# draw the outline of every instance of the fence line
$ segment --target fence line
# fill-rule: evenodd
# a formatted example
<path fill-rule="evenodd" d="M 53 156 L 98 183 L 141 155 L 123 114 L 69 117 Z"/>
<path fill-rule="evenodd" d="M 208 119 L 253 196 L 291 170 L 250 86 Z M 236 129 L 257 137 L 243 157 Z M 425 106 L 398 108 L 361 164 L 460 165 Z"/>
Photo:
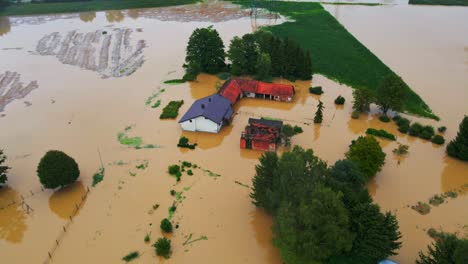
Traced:
<path fill-rule="evenodd" d="M 43 192 L 46 190 L 42 187 L 41 186 L 40 190 L 33 191 L 31 190 L 27 193 L 29 194 L 21 194 L 19 195 L 19 199 L 11 199 L 11 202 L 1 207 L 0 206 L 0 211 L 6 209 L 11 206 L 15 205 L 19 205 L 23 206 L 24 203 L 25 205 L 25 200 L 30 198 L 36 194 L 41 193 L 39 192 Z"/>

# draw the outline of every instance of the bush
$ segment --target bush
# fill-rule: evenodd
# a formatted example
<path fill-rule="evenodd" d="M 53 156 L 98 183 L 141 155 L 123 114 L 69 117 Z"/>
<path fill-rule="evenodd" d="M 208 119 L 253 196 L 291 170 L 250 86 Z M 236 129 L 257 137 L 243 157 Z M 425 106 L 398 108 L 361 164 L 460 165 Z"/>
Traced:
<path fill-rule="evenodd" d="M 183 148 L 195 149 L 196 145 L 197 146 L 196 142 L 195 144 L 189 144 L 189 139 L 187 137 L 183 136 L 181 138 L 180 136 L 179 143 L 178 142 L 177 146 Z"/>
<path fill-rule="evenodd" d="M 405 124 L 401 126 L 400 125 L 398 129 L 399 131 L 400 132 L 405 134 L 408 133 L 408 132 L 410 128 L 409 124 L 407 125 Z"/>
<path fill-rule="evenodd" d="M 394 153 L 398 155 L 404 155 L 408 153 L 409 146 L 407 145 L 402 144 L 398 143 L 399 145 L 398 147 L 393 150 L 393 154 Z"/>
<path fill-rule="evenodd" d="M 155 244 L 153 244 L 153 246 L 155 249 L 157 255 L 166 258 L 166 259 L 170 257 L 171 253 L 171 240 L 166 239 L 168 238 L 162 237 L 164 238 L 159 238 Z"/>
<path fill-rule="evenodd" d="M 381 146 L 375 138 L 371 136 L 366 136 L 364 137 L 360 136 L 357 140 L 353 141 L 349 148 L 349 150 L 346 154 L 346 157 L 357 164 L 361 171 L 364 175 L 368 179 L 372 178 L 378 171 L 380 171 L 385 162 L 385 158 L 386 154 L 382 150 Z"/>
<path fill-rule="evenodd" d="M 334 103 L 335 101 L 335 104 L 339 105 L 343 105 L 345 102 L 345 98 L 340 95 L 335 99 Z"/>
<path fill-rule="evenodd" d="M 170 165 L 168 168 L 168 170 L 169 174 L 174 176 L 179 177 L 181 176 L 181 170 L 180 166 L 175 164 L 176 165 Z"/>
<path fill-rule="evenodd" d="M 410 122 L 411 121 L 403 117 L 400 117 L 396 119 L 394 117 L 394 119 L 397 125 L 397 126 L 401 127 L 402 126 L 408 126 L 409 128 Z"/>
<path fill-rule="evenodd" d="M 172 233 L 173 229 L 172 223 L 166 218 L 165 218 L 161 221 L 160 226 L 161 230 L 166 233 Z"/>
<path fill-rule="evenodd" d="M 432 139 L 432 143 L 440 145 L 443 145 L 445 142 L 445 140 L 443 136 L 439 135 L 435 135 Z"/>
<path fill-rule="evenodd" d="M 386 115 L 383 115 L 379 117 L 379 119 L 381 122 L 385 122 L 386 123 L 390 122 L 390 118 Z"/>
<path fill-rule="evenodd" d="M 75 182 L 78 177 L 79 177 L 80 173 L 78 165 L 75 160 L 63 152 L 55 150 L 51 150 L 44 155 L 40 161 L 37 169 L 37 173 L 41 183 L 45 188 L 55 189 L 56 188 L 65 186 Z"/>
<path fill-rule="evenodd" d="M 311 87 L 309 88 L 309 92 L 313 94 L 319 95 L 323 94 L 323 91 L 321 86 L 316 86 L 318 87 Z"/>
<path fill-rule="evenodd" d="M 438 130 L 441 134 L 442 133 L 446 132 L 447 128 L 444 126 L 442 126 L 438 128 Z"/>
<path fill-rule="evenodd" d="M 409 130 L 409 134 L 412 136 L 419 136 L 421 133 L 423 129 L 423 127 L 420 123 L 416 122 L 417 123 L 413 123 L 410 127 Z"/>
<path fill-rule="evenodd" d="M 184 79 L 170 79 L 172 80 L 167 80 L 163 82 L 166 84 L 179 84 L 184 83 L 187 81 Z"/>
<path fill-rule="evenodd" d="M 358 119 L 360 116 L 360 112 L 358 111 L 353 111 L 351 117 L 354 119 Z"/>
<path fill-rule="evenodd" d="M 160 119 L 166 119 L 175 118 L 177 117 L 179 108 L 183 105 L 184 101 L 182 100 L 180 101 L 170 101 L 169 104 L 164 107 L 161 114 L 160 115 Z"/>
<path fill-rule="evenodd" d="M 392 134 L 382 129 L 379 130 L 371 128 L 369 128 L 366 130 L 366 134 L 374 135 L 375 136 L 385 138 L 391 140 L 396 140 L 396 137 Z"/>
<path fill-rule="evenodd" d="M 126 262 L 129 262 L 139 257 L 140 255 L 138 251 L 134 251 L 130 253 L 123 257 L 122 260 Z"/>
<path fill-rule="evenodd" d="M 426 125 L 428 126 L 424 126 L 419 136 L 424 139 L 429 140 L 434 136 L 435 132 L 434 133 L 434 128 L 432 126 Z"/>
<path fill-rule="evenodd" d="M 294 133 L 297 134 L 303 133 L 303 129 L 299 126 L 295 125 L 293 128 Z"/>
<path fill-rule="evenodd" d="M 187 175 L 192 176 L 193 174 L 193 172 L 190 168 L 187 172 Z"/>

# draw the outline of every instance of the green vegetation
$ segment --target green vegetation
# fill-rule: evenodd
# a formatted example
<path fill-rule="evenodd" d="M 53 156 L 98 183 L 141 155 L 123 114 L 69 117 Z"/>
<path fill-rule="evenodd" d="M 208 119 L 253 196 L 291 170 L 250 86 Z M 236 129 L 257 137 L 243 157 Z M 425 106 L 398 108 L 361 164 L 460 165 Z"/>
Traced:
<path fill-rule="evenodd" d="M 135 148 L 136 149 L 150 149 L 159 147 L 159 146 L 152 144 L 143 144 L 143 141 L 141 137 L 130 137 L 126 134 L 131 131 L 133 127 L 133 125 L 125 127 L 124 131 L 120 132 L 117 134 L 117 138 L 120 144 Z"/>
<path fill-rule="evenodd" d="M 156 254 L 159 256 L 161 256 L 167 259 L 169 258 L 172 252 L 171 251 L 171 240 L 168 239 L 164 237 L 163 238 L 159 238 L 155 244 L 153 244 L 153 246 L 155 249 Z"/>
<path fill-rule="evenodd" d="M 409 132 L 409 135 L 418 137 L 421 133 L 424 127 L 420 124 L 420 123 L 416 122 L 412 124 L 411 125 L 408 132 Z"/>
<path fill-rule="evenodd" d="M 271 31 L 276 36 L 283 37 L 296 42 L 312 55 L 314 73 L 320 73 L 332 79 L 358 89 L 367 88 L 375 92 L 383 77 L 396 74 L 353 36 L 329 13 L 318 3 L 305 2 L 267 1 L 257 1 L 255 5 L 259 8 L 265 8 L 273 12 L 277 12 L 290 18 L 288 22 L 277 25 L 265 27 L 265 30 Z M 410 113 L 437 119 L 430 109 L 417 94 L 406 85 L 407 96 L 402 109 Z M 251 1 L 233 1 L 246 7 L 251 7 Z"/>
<path fill-rule="evenodd" d="M 188 170 L 187 171 L 187 175 L 192 176 L 193 175 L 193 171 L 190 169 Z"/>
<path fill-rule="evenodd" d="M 448 155 L 452 157 L 457 158 L 464 161 L 468 161 L 468 116 L 465 116 L 459 126 L 459 130 L 455 139 L 451 141 L 450 142 L 447 146 L 447 151 Z"/>
<path fill-rule="evenodd" d="M 439 145 L 443 145 L 445 142 L 445 140 L 443 136 L 439 135 L 435 135 L 432 139 L 432 141 L 431 139 L 432 143 Z"/>
<path fill-rule="evenodd" d="M 427 125 L 425 126 L 424 126 L 419 136 L 424 139 L 429 140 L 431 140 L 435 133 L 433 126 Z"/>
<path fill-rule="evenodd" d="M 272 78 L 271 77 L 271 72 L 272 64 L 270 56 L 268 53 L 262 53 L 258 55 L 258 56 L 256 64 L 256 72 L 255 79 L 257 80 L 269 82 Z"/>
<path fill-rule="evenodd" d="M 390 118 L 386 115 L 381 115 L 379 118 L 380 121 L 386 123 L 390 122 Z"/>
<path fill-rule="evenodd" d="M 418 202 L 416 205 L 411 206 L 412 209 L 423 215 L 429 214 L 431 210 L 431 207 L 426 203 L 422 202 Z"/>
<path fill-rule="evenodd" d="M 143 170 L 147 168 L 149 164 L 150 163 L 146 160 L 143 161 L 143 162 L 136 165 L 135 168 L 141 170 Z"/>
<path fill-rule="evenodd" d="M 353 98 L 354 96 L 353 109 L 354 111 L 359 113 L 363 112 L 367 112 L 370 111 L 370 105 L 375 99 L 374 95 L 369 89 L 363 88 L 361 89 L 357 89 L 353 90 Z"/>
<path fill-rule="evenodd" d="M 147 243 L 151 242 L 150 241 L 150 236 L 151 232 L 149 233 L 147 233 L 144 238 L 144 242 Z"/>
<path fill-rule="evenodd" d="M 158 100 L 150 107 L 155 108 L 156 108 L 160 106 L 161 102 L 161 100 Z"/>
<path fill-rule="evenodd" d="M 321 86 L 316 86 L 318 87 L 310 87 L 309 89 L 309 93 L 310 93 L 314 94 L 319 95 L 323 94 L 323 91 Z"/>
<path fill-rule="evenodd" d="M 404 106 L 404 102 L 409 91 L 409 88 L 400 77 L 393 73 L 389 74 L 383 78 L 377 88 L 376 93 L 376 101 L 385 114 L 391 109 L 395 111 L 402 111 Z"/>
<path fill-rule="evenodd" d="M 137 251 L 133 251 L 122 258 L 123 261 L 128 262 L 132 261 L 140 256 L 139 252 Z"/>
<path fill-rule="evenodd" d="M 101 167 L 98 172 L 97 172 L 93 175 L 93 179 L 92 186 L 94 187 L 104 179 L 104 174 L 105 170 L 104 167 Z"/>
<path fill-rule="evenodd" d="M 170 79 L 172 80 L 167 80 L 163 82 L 166 84 L 179 84 L 184 83 L 187 81 L 183 79 Z"/>
<path fill-rule="evenodd" d="M 285 152 L 279 157 L 275 152 L 267 152 L 262 155 L 256 169 L 251 196 L 253 204 L 264 209 L 273 216 L 273 243 L 279 250 L 283 263 L 293 264 L 306 263 L 355 263 L 374 264 L 383 259 L 396 254 L 396 250 L 402 246 L 398 241 L 401 237 L 396 217 L 390 213 L 382 213 L 377 205 L 373 204 L 370 196 L 366 188 L 366 178 L 355 163 L 349 160 L 337 161 L 333 167 L 328 168 L 326 163 L 314 155 L 312 150 L 305 150 L 295 145 L 294 150 Z"/>
<path fill-rule="evenodd" d="M 208 237 L 203 235 L 197 238 L 193 239 L 192 238 L 193 234 L 191 233 L 190 233 L 186 240 L 182 245 L 185 246 L 193 243 L 199 241 L 204 240 L 208 240 Z"/>
<path fill-rule="evenodd" d="M 351 116 L 353 119 L 357 119 L 361 116 L 360 115 L 361 112 L 355 110 L 355 111 L 352 112 Z"/>
<path fill-rule="evenodd" d="M 438 128 L 438 131 L 441 133 L 445 133 L 447 129 L 445 126 L 442 126 Z"/>
<path fill-rule="evenodd" d="M 466 0 L 409 0 L 409 4 L 414 5 L 438 5 L 457 6 L 468 6 L 468 1 Z"/>
<path fill-rule="evenodd" d="M 318 103 L 316 114 L 315 112 L 314 122 L 315 124 L 319 124 L 322 123 L 323 119 L 323 110 L 325 107 L 323 106 L 323 102 L 319 100 L 319 105 Z"/>
<path fill-rule="evenodd" d="M 173 176 L 176 177 L 177 181 L 180 181 L 181 175 L 182 177 L 181 167 L 179 165 L 175 164 L 174 165 L 170 165 L 168 168 L 168 173 Z"/>
<path fill-rule="evenodd" d="M 351 160 L 358 166 L 360 170 L 367 179 L 372 177 L 379 171 L 380 171 L 385 162 L 386 155 L 383 151 L 377 140 L 371 136 L 360 136 L 356 141 L 355 139 L 349 147 L 349 150 L 346 154 L 347 159 Z"/>
<path fill-rule="evenodd" d="M 391 140 L 396 140 L 396 137 L 392 134 L 388 132 L 383 129 L 378 130 L 373 128 L 369 128 L 366 130 L 366 134 L 367 134 L 379 137 L 385 138 Z"/>
<path fill-rule="evenodd" d="M 178 116 L 178 112 L 179 108 L 183 105 L 184 101 L 182 100 L 178 101 L 170 101 L 169 104 L 164 107 L 161 114 L 160 115 L 160 119 L 168 119 L 175 118 Z"/>
<path fill-rule="evenodd" d="M 393 150 L 393 154 L 394 153 L 397 155 L 404 155 L 410 152 L 408 150 L 410 146 L 402 144 L 398 143 L 398 147 Z"/>
<path fill-rule="evenodd" d="M 0 6 L 0 16 L 27 15 L 47 14 L 54 13 L 87 12 L 92 11 L 114 10 L 118 10 L 136 8 L 143 8 L 156 7 L 180 5 L 191 4 L 197 2 L 197 0 L 137 0 L 139 1 L 131 0 L 90 0 L 86 1 L 77 1 L 69 2 L 71 1 L 55 2 L 37 2 L 13 4 L 7 6 L 3 11 Z"/>
<path fill-rule="evenodd" d="M 164 92 L 165 92 L 165 89 L 159 89 L 158 91 L 153 93 L 152 95 L 147 98 L 145 104 L 146 106 L 150 106 L 153 100 L 154 99 L 156 98 Z M 154 108 L 158 107 L 156 106 L 157 107 L 152 107 Z M 160 102 L 158 105 L 159 106 Z M 158 101 L 160 101 L 159 99 Z"/>
<path fill-rule="evenodd" d="M 161 230 L 166 233 L 172 233 L 173 229 L 172 223 L 166 218 L 165 218 L 161 221 L 160 226 Z"/>
<path fill-rule="evenodd" d="M 65 186 L 74 183 L 79 176 L 80 172 L 78 165 L 74 159 L 61 151 L 55 150 L 50 150 L 42 157 L 38 165 L 37 172 L 39 178 L 41 183 L 45 188 L 52 189 Z"/>
<path fill-rule="evenodd" d="M 0 149 L 0 187 L 4 184 L 6 183 L 7 179 L 7 173 L 10 168 L 9 166 L 3 165 L 5 162 L 7 158 L 7 157 L 4 153 L 2 149 Z"/>
<path fill-rule="evenodd" d="M 249 185 L 242 183 L 238 181 L 235 181 L 233 182 L 241 186 L 246 188 L 250 188 Z"/>
<path fill-rule="evenodd" d="M 284 124 L 282 127 L 281 131 L 281 135 L 280 135 L 283 141 L 285 146 L 289 147 L 291 144 L 291 138 L 296 135 L 303 132 L 302 128 L 298 126 L 294 126 L 294 127 L 288 124 Z"/>
<path fill-rule="evenodd" d="M 344 105 L 345 101 L 345 98 L 340 95 L 335 99 L 334 103 L 338 105 Z"/>
<path fill-rule="evenodd" d="M 408 133 L 408 132 L 410 128 L 410 120 L 407 119 L 402 117 L 400 117 L 395 120 L 398 127 L 398 129 L 400 132 L 405 134 Z"/>
<path fill-rule="evenodd" d="M 177 210 L 177 206 L 174 204 L 172 205 L 168 208 L 169 217 L 168 215 L 168 218 L 169 220 L 173 218 L 174 215 L 176 210 Z"/>
<path fill-rule="evenodd" d="M 182 137 L 181 136 L 177 145 L 179 147 L 184 148 L 195 149 L 196 145 L 197 146 L 196 142 L 195 144 L 189 144 L 189 139 L 187 137 L 183 136 Z"/>
<path fill-rule="evenodd" d="M 429 203 L 434 206 L 437 206 L 443 203 L 444 203 L 445 200 L 443 196 L 437 195 L 435 195 L 429 199 Z"/>
<path fill-rule="evenodd" d="M 429 245 L 426 254 L 419 252 L 419 259 L 416 260 L 416 264 L 436 264 L 440 263 L 455 264 L 461 264 L 468 263 L 468 238 L 459 238 L 453 234 L 438 232 L 435 237 L 435 243 Z"/>

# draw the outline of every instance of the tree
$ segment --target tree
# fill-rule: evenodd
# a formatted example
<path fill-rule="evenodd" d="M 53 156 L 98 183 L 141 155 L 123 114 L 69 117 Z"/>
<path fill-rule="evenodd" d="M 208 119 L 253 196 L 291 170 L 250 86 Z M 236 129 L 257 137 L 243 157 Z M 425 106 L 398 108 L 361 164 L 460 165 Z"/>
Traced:
<path fill-rule="evenodd" d="M 372 136 L 360 136 L 357 140 L 353 141 L 349 148 L 349 150 L 346 154 L 346 157 L 350 160 L 356 163 L 361 171 L 367 179 L 372 177 L 379 171 L 380 171 L 385 162 L 385 158 L 386 154 L 383 152 L 381 147 L 376 139 Z"/>
<path fill-rule="evenodd" d="M 297 206 L 292 201 L 283 201 L 273 222 L 274 243 L 279 249 L 281 255 L 284 262 L 289 264 L 310 263 L 318 262 L 338 253 L 349 251 L 352 245 L 353 236 L 348 229 L 349 224 L 348 213 L 341 199 L 342 194 L 336 193 L 331 189 L 320 184 L 307 192 L 303 193 Z"/>
<path fill-rule="evenodd" d="M 236 36 L 232 39 L 229 47 L 228 56 L 231 62 L 231 74 L 236 75 L 240 75 L 245 74 L 246 65 L 247 63 L 247 59 L 245 58 L 244 49 L 244 44 L 242 39 Z"/>
<path fill-rule="evenodd" d="M 297 134 L 297 133 L 292 125 L 286 124 L 282 126 L 281 131 L 281 138 L 283 139 L 284 143 L 284 145 L 289 147 L 291 144 L 291 137 Z"/>
<path fill-rule="evenodd" d="M 468 239 L 460 239 L 452 234 L 442 233 L 436 238 L 434 243 L 428 247 L 428 251 L 425 255 L 423 252 L 419 252 L 419 259 L 415 260 L 417 264 L 464 264 L 468 258 Z"/>
<path fill-rule="evenodd" d="M 168 233 L 172 233 L 173 229 L 172 223 L 166 218 L 165 218 L 161 221 L 160 226 L 161 230 L 164 232 Z"/>
<path fill-rule="evenodd" d="M 267 80 L 271 79 L 271 62 L 270 55 L 266 53 L 262 53 L 258 56 L 256 64 L 256 79 L 261 80 Z"/>
<path fill-rule="evenodd" d="M 39 163 L 37 170 L 38 176 L 42 185 L 46 188 L 54 189 L 58 187 L 62 187 L 70 184 L 76 181 L 80 174 L 79 170 L 78 165 L 73 158 L 61 151 L 55 150 L 51 150 L 46 153 L 42 158 Z"/>
<path fill-rule="evenodd" d="M 0 10 L 6 9 L 4 8 L 10 4 L 10 0 L 0 0 Z"/>
<path fill-rule="evenodd" d="M 335 162 L 334 166 L 330 168 L 330 176 L 337 184 L 348 187 L 352 189 L 352 191 L 358 191 L 365 187 L 367 180 L 366 178 L 359 169 L 357 165 L 353 161 L 344 159 L 346 160 L 339 160 Z"/>
<path fill-rule="evenodd" d="M 9 166 L 3 165 L 7 159 L 7 157 L 2 149 L 0 149 L 0 186 L 6 183 L 7 179 L 7 173 L 10 168 Z"/>
<path fill-rule="evenodd" d="M 273 213 L 272 203 L 271 200 L 273 189 L 273 184 L 274 172 L 278 165 L 278 157 L 276 152 L 266 152 L 259 158 L 260 164 L 255 166 L 256 173 L 252 181 L 253 185 L 252 192 L 250 196 L 254 205 L 258 207 L 262 207 L 271 214 Z"/>
<path fill-rule="evenodd" d="M 353 104 L 353 110 L 360 112 L 368 112 L 370 109 L 370 104 L 374 102 L 374 96 L 372 92 L 368 89 L 364 88 L 359 88 L 361 89 L 354 89 L 353 92 L 354 101 Z"/>
<path fill-rule="evenodd" d="M 163 238 L 159 238 L 155 244 L 153 244 L 153 246 L 155 249 L 157 255 L 160 256 L 161 256 L 167 259 L 169 258 L 172 252 L 171 251 L 171 240 L 168 239 L 164 237 Z"/>
<path fill-rule="evenodd" d="M 244 46 L 244 56 L 246 59 L 245 72 L 248 74 L 254 75 L 256 72 L 256 65 L 260 51 L 259 46 L 254 35 L 252 34 L 245 34 L 242 38 L 242 39 Z"/>
<path fill-rule="evenodd" d="M 206 28 L 199 28 L 195 29 L 189 39 L 186 51 L 186 58 L 184 66 L 188 71 L 194 72 L 194 69 L 199 68 L 199 72 L 206 72 L 212 74 L 222 71 L 225 67 L 225 58 L 224 45 L 217 31 L 210 26 Z"/>
<path fill-rule="evenodd" d="M 322 123 L 323 119 L 323 108 L 324 110 L 323 101 L 322 103 L 319 99 L 319 103 L 317 107 L 317 111 L 316 111 L 314 119 L 314 123 Z"/>
<path fill-rule="evenodd" d="M 380 106 L 384 113 L 386 114 L 389 109 L 393 109 L 395 111 L 402 111 L 403 107 L 407 94 L 408 89 L 402 78 L 394 74 L 389 74 L 383 78 L 377 89 L 376 93 L 377 97 L 377 102 Z"/>
<path fill-rule="evenodd" d="M 450 142 L 447 146 L 447 151 L 448 155 L 452 157 L 457 158 L 464 161 L 468 161 L 468 116 L 465 116 L 459 126 L 459 130 L 455 139 Z"/>

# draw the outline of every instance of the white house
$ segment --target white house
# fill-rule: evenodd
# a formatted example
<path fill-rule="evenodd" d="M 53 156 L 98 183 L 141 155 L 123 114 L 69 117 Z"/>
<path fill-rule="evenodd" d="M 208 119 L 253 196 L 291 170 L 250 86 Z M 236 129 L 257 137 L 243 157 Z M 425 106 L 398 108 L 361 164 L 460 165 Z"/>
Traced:
<path fill-rule="evenodd" d="M 197 131 L 214 133 L 218 133 L 222 126 L 228 123 L 231 118 L 233 112 L 229 100 L 218 94 L 215 94 L 195 101 L 179 121 L 182 129 L 188 131 Z"/>

